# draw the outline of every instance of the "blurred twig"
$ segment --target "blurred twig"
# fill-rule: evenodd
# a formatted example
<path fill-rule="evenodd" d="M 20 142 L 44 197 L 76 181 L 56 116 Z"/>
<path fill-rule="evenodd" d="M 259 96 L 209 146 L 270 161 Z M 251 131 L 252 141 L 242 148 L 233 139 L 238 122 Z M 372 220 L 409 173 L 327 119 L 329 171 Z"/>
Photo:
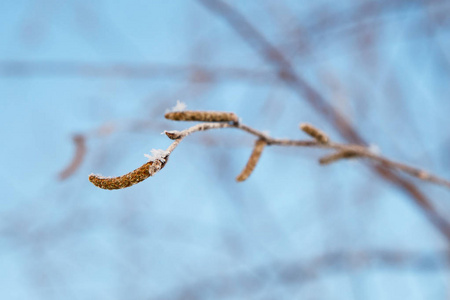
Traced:
<path fill-rule="evenodd" d="M 230 80 L 246 80 L 269 83 L 273 82 L 274 77 L 270 72 L 234 67 L 214 67 L 203 65 L 197 65 L 193 64 L 189 65 L 151 64 L 112 63 L 106 64 L 77 62 L 59 61 L 34 62 L 28 61 L 2 61 L 0 64 L 0 76 L 7 77 L 48 76 L 116 77 L 137 78 L 154 78 L 166 76 L 171 78 L 180 77 L 188 77 L 192 78 L 194 82 L 208 82 L 214 80 L 221 80 L 225 79 Z"/>
<path fill-rule="evenodd" d="M 86 145 L 85 136 L 81 135 L 76 135 L 73 137 L 73 141 L 75 145 L 76 149 L 75 154 L 73 158 L 71 163 L 62 171 L 60 172 L 59 176 L 58 176 L 60 180 L 64 180 L 70 176 L 78 169 L 82 162 L 86 153 Z"/>
<path fill-rule="evenodd" d="M 264 286 L 282 284 L 285 290 L 289 287 L 299 289 L 305 284 L 318 278 L 355 270 L 394 270 L 405 269 L 418 272 L 437 272 L 447 270 L 450 264 L 450 255 L 449 251 L 425 252 L 417 252 L 382 250 L 367 250 L 365 251 L 338 251 L 323 254 L 309 260 L 276 261 L 252 267 L 246 270 L 231 273 L 219 274 L 213 278 L 209 278 L 186 284 L 166 294 L 152 299 L 203 299 L 212 296 L 216 299 L 223 298 L 245 291 L 247 296 L 252 292 L 259 292 Z"/>

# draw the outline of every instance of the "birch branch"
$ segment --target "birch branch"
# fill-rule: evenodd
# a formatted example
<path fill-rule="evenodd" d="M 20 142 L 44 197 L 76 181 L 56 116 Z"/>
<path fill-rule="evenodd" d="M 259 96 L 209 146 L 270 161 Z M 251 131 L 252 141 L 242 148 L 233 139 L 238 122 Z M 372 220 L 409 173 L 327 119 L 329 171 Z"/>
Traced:
<path fill-rule="evenodd" d="M 332 142 L 326 134 L 320 130 L 309 124 L 301 124 L 300 128 L 315 140 L 306 140 L 284 139 L 274 138 L 258 130 L 237 121 L 237 117 L 233 114 L 233 119 L 228 122 L 210 122 L 198 124 L 181 131 L 167 131 L 163 132 L 174 141 L 161 155 L 151 160 L 135 170 L 122 176 L 112 178 L 108 178 L 92 174 L 89 176 L 89 180 L 95 185 L 104 189 L 119 189 L 128 187 L 140 182 L 155 174 L 164 167 L 172 152 L 177 148 L 181 141 L 192 133 L 216 129 L 231 128 L 238 129 L 248 133 L 256 137 L 257 141 L 254 152 L 250 158 L 245 169 L 245 176 L 241 174 L 237 179 L 241 181 L 245 180 L 251 173 L 255 167 L 262 152 L 266 145 L 305 147 L 328 149 L 335 150 L 335 152 L 320 159 L 319 162 L 324 165 L 329 164 L 344 159 L 365 159 L 373 163 L 377 163 L 391 169 L 399 171 L 419 179 L 450 188 L 450 181 L 418 168 L 388 159 L 372 151 L 368 148 L 364 146 L 353 144 L 345 144 Z M 192 120 L 201 121 L 202 117 L 192 117 L 193 112 L 188 110 L 189 118 L 183 118 L 183 112 L 177 112 L 177 119 L 184 120 Z M 217 115 L 222 114 L 219 112 L 198 112 L 198 116 L 205 116 L 209 121 L 212 115 Z"/>

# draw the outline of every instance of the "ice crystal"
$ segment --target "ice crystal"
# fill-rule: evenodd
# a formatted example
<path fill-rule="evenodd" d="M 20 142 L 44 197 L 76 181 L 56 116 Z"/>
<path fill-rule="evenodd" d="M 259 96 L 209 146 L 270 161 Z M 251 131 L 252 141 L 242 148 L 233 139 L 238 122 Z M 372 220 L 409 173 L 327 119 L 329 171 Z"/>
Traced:
<path fill-rule="evenodd" d="M 151 154 L 144 154 L 145 157 L 147 157 L 149 162 L 152 161 L 156 161 L 156 160 L 160 161 L 164 163 L 166 158 L 169 154 L 169 151 L 160 149 L 152 149 L 151 152 Z"/>

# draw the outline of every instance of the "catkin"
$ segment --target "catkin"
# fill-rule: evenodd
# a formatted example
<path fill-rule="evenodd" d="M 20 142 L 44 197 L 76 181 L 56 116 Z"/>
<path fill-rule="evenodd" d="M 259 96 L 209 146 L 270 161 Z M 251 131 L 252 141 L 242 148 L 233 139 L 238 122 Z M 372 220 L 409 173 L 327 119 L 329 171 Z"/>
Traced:
<path fill-rule="evenodd" d="M 97 175 L 91 174 L 89 177 L 89 181 L 93 183 L 96 186 L 103 189 L 111 190 L 127 188 L 144 180 L 155 174 L 157 172 L 164 167 L 165 164 L 158 160 L 150 161 L 146 163 L 140 167 L 131 172 L 119 177 L 108 178 Z M 165 159 L 167 163 L 167 156 Z"/>
<path fill-rule="evenodd" d="M 178 111 L 176 112 L 169 112 L 165 114 L 165 118 L 168 119 L 178 121 L 191 121 L 212 122 L 233 122 L 237 123 L 239 121 L 237 115 L 231 112 L 226 112 L 204 111 Z"/>
<path fill-rule="evenodd" d="M 300 125 L 300 129 L 318 141 L 319 143 L 326 144 L 329 142 L 329 138 L 328 137 L 325 133 L 311 125 L 307 123 L 303 123 Z"/>
<path fill-rule="evenodd" d="M 340 151 L 323 157 L 319 159 L 319 163 L 322 165 L 326 165 L 334 162 L 341 159 L 346 159 L 355 157 L 359 156 L 359 154 L 353 151 L 347 151 L 343 150 L 345 151 Z"/>
<path fill-rule="evenodd" d="M 246 165 L 242 171 L 235 179 L 239 182 L 244 181 L 250 176 L 259 160 L 259 159 L 266 144 L 265 140 L 260 139 L 255 142 L 255 144 L 253 150 L 249 159 Z"/>

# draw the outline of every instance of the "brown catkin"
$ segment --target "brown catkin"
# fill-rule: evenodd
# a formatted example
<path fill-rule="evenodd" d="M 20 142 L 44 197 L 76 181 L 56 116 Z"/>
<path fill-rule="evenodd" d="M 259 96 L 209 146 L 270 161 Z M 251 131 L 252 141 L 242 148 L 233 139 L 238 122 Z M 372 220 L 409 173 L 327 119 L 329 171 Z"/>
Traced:
<path fill-rule="evenodd" d="M 144 180 L 155 174 L 157 172 L 164 167 L 165 164 L 158 160 L 154 160 L 146 163 L 140 167 L 131 172 L 119 177 L 108 178 L 97 175 L 91 174 L 89 177 L 89 181 L 93 183 L 96 186 L 103 189 L 111 190 L 127 188 Z M 167 156 L 164 161 L 167 162 Z"/>
<path fill-rule="evenodd" d="M 340 151 L 323 157 L 319 159 L 320 164 L 325 165 L 332 163 L 341 159 L 346 159 L 355 157 L 359 156 L 359 154 L 353 151 L 347 151 L 343 150 L 345 151 Z"/>
<path fill-rule="evenodd" d="M 300 125 L 300 129 L 318 141 L 319 143 L 326 144 L 329 142 L 329 138 L 328 137 L 325 133 L 311 125 L 307 123 L 303 123 Z"/>
<path fill-rule="evenodd" d="M 242 171 L 235 179 L 239 182 L 244 181 L 250 176 L 259 160 L 259 159 L 266 144 L 265 140 L 260 139 L 255 142 L 255 144 L 253 150 L 249 159 L 246 165 Z"/>
<path fill-rule="evenodd" d="M 169 112 L 165 114 L 165 118 L 168 119 L 178 121 L 191 121 L 212 122 L 233 122 L 237 123 L 239 121 L 237 115 L 231 112 L 226 112 L 204 111 L 178 111 L 176 112 Z"/>

